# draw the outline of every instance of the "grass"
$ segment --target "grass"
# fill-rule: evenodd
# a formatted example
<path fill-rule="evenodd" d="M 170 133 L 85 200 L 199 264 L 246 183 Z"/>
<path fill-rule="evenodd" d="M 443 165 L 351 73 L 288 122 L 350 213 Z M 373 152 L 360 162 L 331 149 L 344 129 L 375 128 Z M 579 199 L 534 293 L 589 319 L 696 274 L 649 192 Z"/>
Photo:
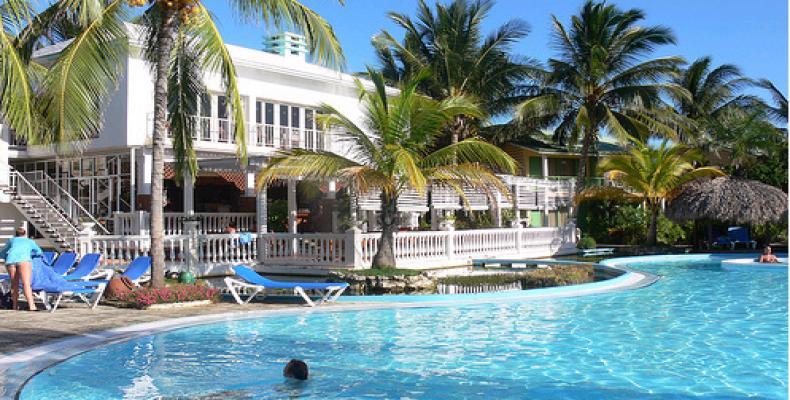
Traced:
<path fill-rule="evenodd" d="M 418 270 L 410 269 L 384 268 L 370 268 L 372 269 L 356 270 L 348 271 L 349 275 L 350 274 L 361 276 L 381 276 L 385 277 L 398 276 L 415 276 L 421 274 L 422 271 Z"/>

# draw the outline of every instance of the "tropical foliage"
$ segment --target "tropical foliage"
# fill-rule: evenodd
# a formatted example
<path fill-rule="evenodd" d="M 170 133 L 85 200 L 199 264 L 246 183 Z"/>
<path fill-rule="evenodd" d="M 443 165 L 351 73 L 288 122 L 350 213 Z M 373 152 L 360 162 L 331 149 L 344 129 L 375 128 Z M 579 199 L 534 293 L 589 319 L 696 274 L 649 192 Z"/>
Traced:
<path fill-rule="evenodd" d="M 430 75 L 425 70 L 401 84 L 397 95 L 391 95 L 380 72 L 369 69 L 368 74 L 374 86 L 368 90 L 360 80 L 356 80 L 364 113 L 364 125 L 359 125 L 330 105 L 323 105 L 321 123 L 337 132 L 337 141 L 348 148 L 348 156 L 329 152 L 293 150 L 276 158 L 258 174 L 258 190 L 278 179 L 301 177 L 308 180 L 338 179 L 357 194 L 380 193 L 382 237 L 372 263 L 376 267 L 396 267 L 393 250 L 394 234 L 398 227 L 397 200 L 405 191 L 413 190 L 424 196 L 427 183 L 432 181 L 447 185 L 461 193 L 465 185 L 488 191 L 497 190 L 507 194 L 507 188 L 494 173 L 498 171 L 513 173 L 516 162 L 496 146 L 476 139 L 467 139 L 435 151 L 431 150 L 443 127 L 458 115 L 481 116 L 480 110 L 464 97 L 452 97 L 438 101 L 417 93 L 418 86 Z"/>
<path fill-rule="evenodd" d="M 524 83 L 529 74 L 535 67 L 535 62 L 524 57 L 512 54 L 512 45 L 527 35 L 530 29 L 524 21 L 517 19 L 509 20 L 487 35 L 483 33 L 483 25 L 495 2 L 488 0 L 456 0 L 446 5 L 438 2 L 432 8 L 423 0 L 419 0 L 417 14 L 414 18 L 390 11 L 389 16 L 392 22 L 404 31 L 403 39 L 399 42 L 388 31 L 382 31 L 373 40 L 383 75 L 391 85 L 407 80 L 420 71 L 427 70 L 431 71 L 430 77 L 421 81 L 419 88 L 421 92 L 437 100 L 460 96 L 476 103 L 483 113 L 478 118 L 460 114 L 446 129 L 448 136 L 441 138 L 440 144 L 453 143 L 476 134 L 487 118 L 509 114 L 513 106 L 523 99 L 523 94 L 527 88 Z"/>
<path fill-rule="evenodd" d="M 676 135 L 668 123 L 675 123 L 676 115 L 668 110 L 660 95 L 663 91 L 683 95 L 685 90 L 667 80 L 677 75 L 677 69 L 682 60 L 679 56 L 645 59 L 657 46 L 675 43 L 675 38 L 670 29 L 659 26 L 642 26 L 638 24 L 646 17 L 639 9 L 622 10 L 610 4 L 587 1 L 578 15 L 572 17 L 568 27 L 553 16 L 553 39 L 559 52 L 558 57 L 549 59 L 548 68 L 541 75 L 539 92 L 516 107 L 516 118 L 523 123 L 553 129 L 554 139 L 559 143 L 574 146 L 580 139 L 582 160 L 579 164 L 577 189 L 582 190 L 589 152 L 594 150 L 603 129 L 626 142 L 628 136 L 635 136 L 643 140 L 653 133 L 669 137 Z"/>
<path fill-rule="evenodd" d="M 590 198 L 636 198 L 642 201 L 650 217 L 647 235 L 647 244 L 656 244 L 657 223 L 662 202 L 672 197 L 682 184 L 701 177 L 723 175 L 717 167 L 695 167 L 694 163 L 701 159 L 701 153 L 682 144 L 671 144 L 667 139 L 654 147 L 632 138 L 632 144 L 627 154 L 611 156 L 599 165 L 600 170 L 608 173 L 610 178 L 622 184 L 622 187 L 590 187 L 580 194 L 577 201 L 583 201 Z"/>

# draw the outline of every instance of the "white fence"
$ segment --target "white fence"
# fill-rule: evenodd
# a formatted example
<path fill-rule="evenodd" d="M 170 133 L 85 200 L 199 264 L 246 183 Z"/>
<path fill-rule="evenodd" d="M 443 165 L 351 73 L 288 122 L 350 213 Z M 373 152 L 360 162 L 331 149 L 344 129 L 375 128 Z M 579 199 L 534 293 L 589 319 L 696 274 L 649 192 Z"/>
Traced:
<path fill-rule="evenodd" d="M 294 267 L 317 269 L 350 268 L 370 268 L 379 245 L 380 234 L 351 230 L 342 234 L 326 233 L 269 233 L 251 237 L 246 234 L 203 234 L 196 231 L 192 234 L 169 235 L 164 238 L 165 258 L 169 268 L 178 270 L 187 268 L 199 274 L 223 272 L 235 264 L 262 264 L 263 268 Z M 468 264 L 473 258 L 526 257 L 544 257 L 574 250 L 575 228 L 569 225 L 561 228 L 514 228 L 444 231 L 395 232 L 394 252 L 398 267 L 417 269 Z M 80 251 L 84 253 L 94 252 L 101 253 L 105 264 L 117 265 L 126 264 L 137 256 L 150 254 L 150 240 L 148 236 L 132 235 L 114 235 L 110 236 L 94 236 L 82 239 Z"/>

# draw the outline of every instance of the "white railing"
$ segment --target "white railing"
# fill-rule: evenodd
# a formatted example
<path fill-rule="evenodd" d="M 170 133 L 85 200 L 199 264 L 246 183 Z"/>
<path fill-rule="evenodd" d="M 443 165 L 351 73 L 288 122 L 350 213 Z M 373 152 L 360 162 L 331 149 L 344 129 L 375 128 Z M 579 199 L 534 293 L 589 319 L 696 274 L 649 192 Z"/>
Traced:
<path fill-rule="evenodd" d="M 299 148 L 313 150 L 329 150 L 330 144 L 328 133 L 322 130 L 263 124 L 249 123 L 247 143 L 249 147 L 257 147 L 285 149 Z M 235 125 L 231 119 L 202 116 L 193 116 L 195 129 L 192 133 L 192 138 L 196 144 L 235 144 Z M 149 114 L 147 122 L 147 132 L 150 137 L 153 132 L 153 116 Z"/>
<path fill-rule="evenodd" d="M 164 238 L 165 258 L 169 268 L 181 269 L 188 268 L 199 274 L 210 272 L 224 272 L 235 264 L 261 265 L 265 267 L 296 266 L 314 268 L 370 268 L 379 245 L 380 234 L 351 230 L 345 233 L 269 233 L 256 236 L 247 234 L 211 234 L 169 235 Z M 546 257 L 562 252 L 574 252 L 575 227 L 569 225 L 562 228 L 512 228 L 446 231 L 396 232 L 394 238 L 394 253 L 397 265 L 406 268 L 424 268 L 467 264 L 474 258 Z M 110 236 L 94 236 L 81 239 L 80 253 L 96 252 L 102 254 L 105 264 L 117 265 L 127 263 L 139 255 L 150 255 L 150 236 L 132 235 L 114 235 Z"/>
<path fill-rule="evenodd" d="M 231 223 L 235 223 L 237 232 L 249 232 L 255 229 L 256 213 L 193 213 L 193 217 L 198 220 L 198 234 L 209 234 L 224 233 L 226 229 Z M 146 212 L 133 212 L 131 213 L 114 213 L 113 218 L 113 227 L 115 235 L 136 235 L 150 230 L 150 214 Z M 179 213 L 165 212 L 164 217 L 164 229 L 165 235 L 179 235 L 184 233 L 184 227 L 185 213 Z"/>
<path fill-rule="evenodd" d="M 252 240 L 244 242 L 240 234 L 211 234 L 197 236 L 197 259 L 198 263 L 211 265 L 218 264 L 224 265 L 241 264 L 253 264 L 257 263 L 257 241 L 253 235 Z"/>
<path fill-rule="evenodd" d="M 492 258 L 522 256 L 537 257 L 554 255 L 559 251 L 572 249 L 575 242 L 575 227 L 570 225 L 560 228 L 511 228 L 447 231 L 395 232 L 394 254 L 399 267 L 423 268 L 433 266 L 442 266 L 459 265 L 469 262 L 473 258 Z M 378 249 L 380 234 L 376 233 L 355 234 L 355 267 L 370 267 Z"/>
<path fill-rule="evenodd" d="M 188 262 L 191 255 L 193 255 L 196 269 L 206 272 L 206 268 L 219 265 L 226 266 L 231 266 L 235 264 L 255 264 L 257 260 L 257 242 L 254 235 L 249 242 L 242 239 L 242 234 L 211 234 L 209 235 L 169 235 L 164 237 L 165 259 L 167 266 L 181 270 Z M 138 256 L 150 256 L 151 245 L 150 236 L 136 235 L 132 236 L 116 235 L 99 235 L 81 239 L 79 250 L 81 254 L 98 253 L 102 255 L 102 264 L 107 265 L 125 265 Z"/>
<path fill-rule="evenodd" d="M 338 267 L 345 267 L 349 265 L 351 257 L 347 252 L 351 249 L 348 234 L 319 233 L 303 233 L 299 234 L 277 233 L 261 234 L 263 265 L 292 265 Z"/>

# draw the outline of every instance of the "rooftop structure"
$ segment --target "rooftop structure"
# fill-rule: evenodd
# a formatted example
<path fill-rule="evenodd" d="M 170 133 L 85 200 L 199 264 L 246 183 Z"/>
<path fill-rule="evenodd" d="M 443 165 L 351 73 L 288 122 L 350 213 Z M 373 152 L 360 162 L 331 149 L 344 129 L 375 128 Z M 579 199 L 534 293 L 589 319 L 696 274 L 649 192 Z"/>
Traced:
<path fill-rule="evenodd" d="M 294 58 L 304 61 L 309 51 L 305 36 L 291 32 L 286 31 L 268 36 L 264 42 L 264 51 L 282 56 L 288 58 Z"/>

